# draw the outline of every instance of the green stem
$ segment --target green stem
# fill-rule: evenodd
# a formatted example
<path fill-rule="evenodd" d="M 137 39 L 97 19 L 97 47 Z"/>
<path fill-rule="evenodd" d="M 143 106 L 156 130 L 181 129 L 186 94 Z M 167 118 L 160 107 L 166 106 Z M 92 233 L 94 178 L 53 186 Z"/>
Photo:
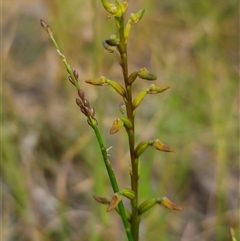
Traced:
<path fill-rule="evenodd" d="M 119 192 L 119 188 L 116 180 L 114 172 L 112 168 L 107 154 L 107 150 L 103 143 L 103 141 L 95 120 L 94 121 L 90 115 L 88 119 L 91 124 L 91 125 L 94 130 L 99 146 L 101 150 L 102 155 L 108 174 L 114 193 Z M 80 90 L 80 87 L 73 73 L 73 71 L 71 67 L 68 63 L 66 58 L 62 53 L 52 33 L 47 31 L 50 37 L 56 48 L 58 53 L 62 59 L 63 62 L 66 68 L 68 73 L 71 77 L 72 78 L 74 83 L 77 90 Z M 133 237 L 132 236 L 131 229 L 128 221 L 127 218 L 124 206 L 122 200 L 118 205 L 119 211 L 122 218 L 126 234 L 128 238 L 128 241 L 134 241 Z"/>
<path fill-rule="evenodd" d="M 119 189 L 114 172 L 111 165 L 107 154 L 107 150 L 103 143 L 102 138 L 99 131 L 98 127 L 96 125 L 95 121 L 90 117 L 92 119 L 90 120 L 100 147 L 103 159 L 105 164 L 111 184 L 114 192 L 115 193 L 119 192 Z M 128 221 L 127 218 L 124 206 L 122 201 L 120 201 L 120 202 L 118 205 L 119 211 L 122 218 L 123 223 L 125 228 L 125 231 L 127 235 L 129 241 L 134 241 L 133 237 L 132 236 L 130 226 Z"/>
<path fill-rule="evenodd" d="M 132 211 L 131 223 L 132 225 L 132 233 L 134 241 L 138 241 L 139 237 L 139 227 L 140 217 L 139 217 L 137 208 L 138 206 L 138 180 L 139 176 L 138 171 L 138 160 L 135 156 L 135 129 L 134 114 L 134 110 L 132 102 L 132 86 L 131 82 L 129 85 L 128 72 L 128 63 L 127 46 L 124 35 L 124 19 L 122 18 L 118 20 L 120 24 L 119 31 L 119 35 L 120 41 L 119 50 L 121 57 L 122 63 L 121 63 L 123 74 L 124 81 L 127 94 L 127 100 L 125 101 L 127 112 L 127 116 L 131 122 L 132 123 L 132 127 L 128 132 L 128 139 L 130 152 L 131 164 L 132 168 L 131 179 L 131 187 L 135 194 L 135 199 L 131 201 Z"/>

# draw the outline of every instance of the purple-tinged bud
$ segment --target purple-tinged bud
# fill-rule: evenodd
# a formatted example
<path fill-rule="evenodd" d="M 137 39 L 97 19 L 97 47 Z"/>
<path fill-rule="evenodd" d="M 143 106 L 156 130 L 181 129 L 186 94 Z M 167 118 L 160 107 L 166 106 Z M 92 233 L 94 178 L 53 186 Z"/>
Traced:
<path fill-rule="evenodd" d="M 94 117 L 95 115 L 95 109 L 93 107 L 89 110 L 91 111 L 91 116 Z"/>
<path fill-rule="evenodd" d="M 40 22 L 41 26 L 45 29 L 50 36 L 54 35 L 53 34 L 52 31 L 50 27 L 45 21 L 41 19 Z"/>
<path fill-rule="evenodd" d="M 82 101 L 80 99 L 76 98 L 76 103 L 80 108 L 82 104 Z"/>
<path fill-rule="evenodd" d="M 84 92 L 80 89 L 79 91 L 78 89 L 78 95 L 81 99 L 82 100 L 86 99 L 85 98 Z"/>
<path fill-rule="evenodd" d="M 68 80 L 75 86 L 75 84 L 71 76 L 68 76 Z"/>
<path fill-rule="evenodd" d="M 83 99 L 83 102 L 84 106 L 89 107 L 90 107 L 90 105 L 87 99 Z"/>
<path fill-rule="evenodd" d="M 78 81 L 79 75 L 78 71 L 76 70 L 74 70 L 73 73 L 77 81 Z"/>

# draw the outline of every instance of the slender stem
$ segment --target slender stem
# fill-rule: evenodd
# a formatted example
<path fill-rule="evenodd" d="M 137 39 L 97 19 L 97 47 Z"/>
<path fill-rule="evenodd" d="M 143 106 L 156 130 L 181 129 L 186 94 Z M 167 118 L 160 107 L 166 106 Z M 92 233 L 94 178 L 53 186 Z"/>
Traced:
<path fill-rule="evenodd" d="M 135 199 L 131 201 L 132 211 L 132 216 L 131 220 L 132 228 L 132 233 L 134 241 L 138 241 L 139 235 L 139 225 L 140 217 L 139 217 L 137 208 L 138 206 L 138 160 L 135 156 L 135 151 L 134 153 L 135 145 L 135 129 L 134 114 L 134 110 L 132 102 L 132 86 L 131 82 L 129 85 L 128 74 L 128 64 L 127 45 L 125 41 L 124 34 L 124 20 L 123 18 L 118 22 L 120 22 L 120 26 L 119 31 L 120 42 L 119 51 L 121 55 L 122 64 L 122 68 L 125 86 L 127 94 L 127 100 L 125 101 L 127 112 L 127 116 L 131 122 L 132 123 L 132 127 L 128 132 L 128 137 L 130 153 L 131 163 L 132 168 L 131 177 L 131 187 L 135 194 Z"/>
<path fill-rule="evenodd" d="M 91 124 L 91 125 L 94 130 L 99 146 L 101 150 L 102 155 L 108 174 L 114 193 L 119 192 L 119 188 L 116 179 L 115 175 L 110 163 L 107 153 L 106 147 L 104 146 L 102 138 L 96 123 L 94 119 L 90 116 L 89 115 L 88 119 Z M 66 58 L 62 53 L 56 41 L 50 28 L 45 22 L 41 23 L 41 24 L 47 31 L 49 35 L 57 50 L 57 51 L 61 58 L 65 66 L 68 73 L 71 77 L 77 90 L 80 90 L 80 87 L 74 75 L 73 71 L 71 67 L 68 63 Z M 128 238 L 128 241 L 134 241 L 133 237 L 132 236 L 131 229 L 128 221 L 127 218 L 124 206 L 122 201 L 120 201 L 118 205 L 119 210 L 124 226 L 126 234 Z"/>
<path fill-rule="evenodd" d="M 97 126 L 96 125 L 95 120 L 94 122 L 91 118 L 91 123 L 92 125 L 99 144 L 104 162 L 109 176 L 114 193 L 119 192 L 119 189 L 114 172 L 111 165 L 108 157 L 106 148 L 103 143 L 101 135 Z M 125 228 L 125 231 L 127 235 L 129 241 L 134 241 L 131 231 L 129 223 L 127 219 L 127 218 L 124 206 L 122 201 L 120 201 L 120 203 L 118 205 L 120 214 L 122 218 L 123 223 Z"/>

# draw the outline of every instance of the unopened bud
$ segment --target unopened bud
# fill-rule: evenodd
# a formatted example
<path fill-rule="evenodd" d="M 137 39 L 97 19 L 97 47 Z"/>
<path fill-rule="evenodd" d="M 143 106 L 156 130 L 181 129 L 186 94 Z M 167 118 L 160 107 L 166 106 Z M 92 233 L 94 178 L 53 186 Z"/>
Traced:
<path fill-rule="evenodd" d="M 111 46 L 115 46 L 119 45 L 120 39 L 119 41 L 119 37 L 118 39 L 116 35 L 111 35 L 109 39 L 106 40 L 106 43 Z"/>
<path fill-rule="evenodd" d="M 114 81 L 108 80 L 107 81 L 107 82 L 111 87 L 117 91 L 117 93 L 121 95 L 121 96 L 125 96 L 126 92 L 125 90 L 121 85 Z"/>
<path fill-rule="evenodd" d="M 131 84 L 135 81 L 138 75 L 138 71 L 134 71 L 136 72 L 131 73 L 128 79 L 129 82 L 127 83 Z"/>
<path fill-rule="evenodd" d="M 71 76 L 68 76 L 68 80 L 75 86 L 75 84 Z"/>
<path fill-rule="evenodd" d="M 80 99 L 76 98 L 76 103 L 80 108 L 82 104 L 82 101 Z"/>
<path fill-rule="evenodd" d="M 140 93 L 135 99 L 133 102 L 133 106 L 135 110 L 140 104 L 143 100 L 147 94 L 147 91 L 145 90 L 141 92 Z"/>
<path fill-rule="evenodd" d="M 124 125 L 127 129 L 131 129 L 132 128 L 132 124 L 130 120 L 126 117 L 122 117 L 124 118 L 121 118 L 121 120 L 124 124 Z"/>
<path fill-rule="evenodd" d="M 105 0 L 101 0 L 103 6 L 106 10 L 108 12 L 112 14 L 113 14 L 115 10 L 114 9 L 116 8 L 114 4 L 111 4 L 109 3 Z"/>
<path fill-rule="evenodd" d="M 74 76 L 78 82 L 79 74 L 77 70 L 76 70 L 73 71 Z"/>
<path fill-rule="evenodd" d="M 138 211 L 139 215 L 143 214 L 145 212 L 150 209 L 157 203 L 156 199 L 150 199 L 145 201 L 138 207 Z"/>
<path fill-rule="evenodd" d="M 131 21 L 129 20 L 126 25 L 125 27 L 124 34 L 125 43 L 126 45 L 128 41 L 128 37 L 130 33 L 132 24 L 131 25 Z"/>
<path fill-rule="evenodd" d="M 143 68 L 139 70 L 138 74 L 139 78 L 152 81 L 157 79 L 157 77 L 149 72 L 146 68 Z"/>
<path fill-rule="evenodd" d="M 108 45 L 106 41 L 103 41 L 102 44 L 105 49 L 110 53 L 113 53 L 115 50 L 115 48 Z"/>
<path fill-rule="evenodd" d="M 134 191 L 128 188 L 124 188 L 126 189 L 123 189 L 120 193 L 127 198 L 131 200 L 135 199 L 135 195 Z"/>
<path fill-rule="evenodd" d="M 50 27 L 45 21 L 41 19 L 40 22 L 41 26 L 45 29 L 50 36 L 54 35 L 53 34 L 52 31 Z"/>
<path fill-rule="evenodd" d="M 162 86 L 160 87 L 153 84 L 148 88 L 148 91 L 149 89 L 148 94 L 155 94 L 163 92 L 171 87 L 169 86 Z"/>
<path fill-rule="evenodd" d="M 97 79 L 92 79 L 84 81 L 86 82 L 86 83 L 98 86 L 101 86 L 108 85 L 107 80 L 104 76 L 101 76 L 101 77 Z"/>
<path fill-rule="evenodd" d="M 78 95 L 81 99 L 82 100 L 86 99 L 85 98 L 84 92 L 80 89 L 79 91 L 78 89 Z"/>
<path fill-rule="evenodd" d="M 139 144 L 135 149 L 135 157 L 137 158 L 148 148 L 149 144 L 148 142 L 143 142 Z"/>

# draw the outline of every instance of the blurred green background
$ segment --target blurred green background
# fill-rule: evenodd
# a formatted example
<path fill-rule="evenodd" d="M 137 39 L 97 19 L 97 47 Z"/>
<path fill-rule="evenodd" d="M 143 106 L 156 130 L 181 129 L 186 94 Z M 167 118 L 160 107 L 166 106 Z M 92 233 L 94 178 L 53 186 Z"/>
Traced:
<path fill-rule="evenodd" d="M 126 240 L 120 217 L 114 212 L 106 213 L 106 207 L 95 202 L 91 196 L 111 196 L 112 192 L 94 134 L 75 103 L 76 91 L 67 80 L 67 73 L 52 43 L 39 23 L 40 18 L 44 19 L 52 28 L 62 50 L 72 67 L 79 71 L 82 88 L 91 105 L 95 107 L 97 119 L 107 147 L 113 147 L 109 152 L 111 161 L 121 188 L 129 187 L 129 157 L 126 134 L 122 131 L 110 137 L 109 132 L 114 119 L 121 116 L 119 109 L 121 98 L 109 87 L 96 87 L 85 84 L 84 80 L 98 77 L 102 75 L 122 83 L 121 70 L 115 59 L 102 48 L 101 42 L 116 31 L 113 19 L 107 20 L 108 15 L 98 0 L 19 0 L 21 1 L 3 1 L 2 32 L 2 58 L 3 64 L 2 79 L 2 170 L 1 174 L 2 204 L 1 237 L 8 241 L 101 241 L 109 240 L 119 241 Z M 129 14 L 143 8 L 147 9 L 143 19 L 133 27 L 129 41 L 129 67 L 131 72 L 145 66 L 159 77 L 154 84 L 172 86 L 169 90 L 161 94 L 148 96 L 138 109 L 136 119 L 137 140 L 141 141 L 158 138 L 174 149 L 176 153 L 161 153 L 148 149 L 141 159 L 140 194 L 140 201 L 150 198 L 166 196 L 185 210 L 181 212 L 174 212 L 158 206 L 144 215 L 141 223 L 140 240 L 183 241 L 230 241 L 229 226 L 235 230 L 235 236 L 239 240 L 239 69 L 238 27 L 239 7 L 237 1 L 191 0 L 176 1 L 172 0 L 131 0 L 129 4 Z M 150 83 L 139 79 L 134 84 L 134 95 L 147 88 Z"/>

